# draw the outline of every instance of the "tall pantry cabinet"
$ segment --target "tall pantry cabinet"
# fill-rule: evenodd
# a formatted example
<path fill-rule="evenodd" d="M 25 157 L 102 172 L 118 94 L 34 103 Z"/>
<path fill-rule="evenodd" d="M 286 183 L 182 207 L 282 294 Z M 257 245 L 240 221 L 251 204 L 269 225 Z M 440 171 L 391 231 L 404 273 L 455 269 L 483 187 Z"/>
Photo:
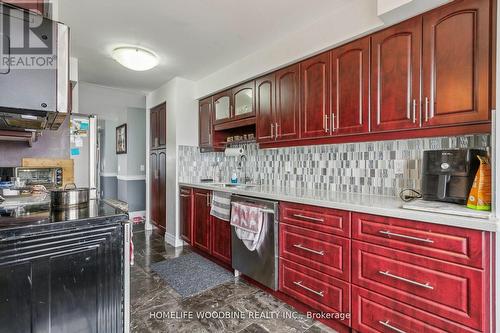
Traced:
<path fill-rule="evenodd" d="M 164 234 L 166 230 L 166 103 L 163 103 L 150 110 L 150 198 L 150 222 L 154 225 Z"/>

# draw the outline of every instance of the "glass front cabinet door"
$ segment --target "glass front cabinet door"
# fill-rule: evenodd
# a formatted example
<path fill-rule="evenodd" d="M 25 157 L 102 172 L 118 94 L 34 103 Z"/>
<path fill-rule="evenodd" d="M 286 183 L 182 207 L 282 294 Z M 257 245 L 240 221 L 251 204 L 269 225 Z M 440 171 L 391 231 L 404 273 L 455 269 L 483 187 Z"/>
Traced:
<path fill-rule="evenodd" d="M 224 92 L 214 96 L 215 120 L 215 122 L 218 123 L 226 121 L 230 119 L 231 117 L 231 97 L 229 92 Z"/>
<path fill-rule="evenodd" d="M 234 111 L 234 118 L 244 118 L 255 115 L 254 104 L 254 81 L 247 83 L 233 89 Z"/>

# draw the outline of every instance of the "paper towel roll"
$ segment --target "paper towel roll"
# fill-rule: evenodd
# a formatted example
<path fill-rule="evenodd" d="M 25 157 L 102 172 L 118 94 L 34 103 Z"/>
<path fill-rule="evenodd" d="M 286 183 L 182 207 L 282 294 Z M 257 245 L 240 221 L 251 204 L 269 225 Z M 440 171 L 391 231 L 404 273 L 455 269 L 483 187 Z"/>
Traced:
<path fill-rule="evenodd" d="M 244 149 L 242 148 L 226 148 L 225 151 L 225 155 L 228 156 L 234 156 L 238 157 L 244 155 Z"/>

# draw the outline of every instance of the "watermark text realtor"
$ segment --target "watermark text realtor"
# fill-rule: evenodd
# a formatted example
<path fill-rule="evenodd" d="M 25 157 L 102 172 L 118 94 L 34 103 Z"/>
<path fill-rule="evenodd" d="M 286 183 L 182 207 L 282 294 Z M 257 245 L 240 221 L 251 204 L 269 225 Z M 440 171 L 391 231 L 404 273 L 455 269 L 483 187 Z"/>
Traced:
<path fill-rule="evenodd" d="M 2 3 L 0 3 L 0 73 L 6 73 L 11 70 L 26 69 L 55 69 L 57 66 L 57 43 L 53 42 L 57 39 L 57 24 L 41 15 L 37 15 Z M 24 4 L 29 7 L 29 0 L 28 2 L 18 3 L 22 8 Z"/>

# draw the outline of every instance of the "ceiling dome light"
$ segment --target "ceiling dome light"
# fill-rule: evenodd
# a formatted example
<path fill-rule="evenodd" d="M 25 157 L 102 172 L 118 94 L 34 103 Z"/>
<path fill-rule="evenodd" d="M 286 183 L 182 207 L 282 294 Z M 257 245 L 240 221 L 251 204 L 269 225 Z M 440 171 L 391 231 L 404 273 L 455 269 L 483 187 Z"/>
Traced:
<path fill-rule="evenodd" d="M 159 60 L 157 56 L 151 52 L 145 49 L 139 47 L 133 46 L 126 46 L 124 47 L 119 47 L 113 50 L 112 57 L 119 63 L 125 67 L 135 71 L 144 71 L 149 70 L 157 66 L 159 62 Z"/>

